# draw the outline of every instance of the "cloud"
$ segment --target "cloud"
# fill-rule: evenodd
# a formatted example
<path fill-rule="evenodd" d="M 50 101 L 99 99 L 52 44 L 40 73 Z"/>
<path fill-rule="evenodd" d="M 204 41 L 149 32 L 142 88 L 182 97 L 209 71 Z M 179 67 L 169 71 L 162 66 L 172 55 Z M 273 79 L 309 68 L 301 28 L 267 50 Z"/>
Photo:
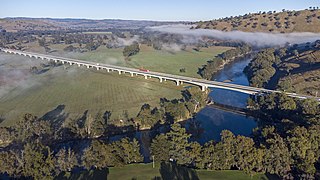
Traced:
<path fill-rule="evenodd" d="M 163 43 L 162 45 L 162 49 L 170 52 L 177 52 L 182 50 L 182 46 L 179 45 L 175 43 L 170 44 L 166 43 Z"/>
<path fill-rule="evenodd" d="M 139 41 L 139 37 L 138 35 L 134 35 L 133 37 L 129 39 L 123 38 L 117 38 L 118 45 L 123 46 L 127 46 L 133 44 L 133 42 L 137 41 L 137 42 Z"/>
<path fill-rule="evenodd" d="M 217 30 L 203 29 L 190 29 L 191 25 L 184 25 L 181 24 L 177 25 L 168 25 L 148 27 L 147 30 L 160 32 L 164 33 L 168 33 L 177 34 L 183 35 L 184 39 L 184 42 L 196 42 L 200 40 L 204 36 L 210 37 L 221 40 L 233 40 L 242 41 L 258 47 L 275 46 L 282 46 L 288 43 L 295 44 L 309 42 L 314 41 L 320 39 L 320 34 L 318 33 L 300 32 L 302 33 L 274 33 L 252 32 L 248 32 L 236 31 L 226 32 Z"/>

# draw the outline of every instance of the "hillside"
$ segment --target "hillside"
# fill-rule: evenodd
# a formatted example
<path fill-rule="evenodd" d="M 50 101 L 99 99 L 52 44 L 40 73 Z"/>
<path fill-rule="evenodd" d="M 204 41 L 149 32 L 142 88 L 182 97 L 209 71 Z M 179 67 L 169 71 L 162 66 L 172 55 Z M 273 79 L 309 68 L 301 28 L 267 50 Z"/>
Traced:
<path fill-rule="evenodd" d="M 210 21 L 198 22 L 194 28 L 213 29 L 225 31 L 231 31 L 236 30 L 248 32 L 279 32 L 283 33 L 298 32 L 320 32 L 320 10 L 317 8 L 313 8 L 308 10 L 292 11 L 288 11 L 284 10 L 281 12 L 270 11 L 268 12 L 250 13 L 243 15 L 213 20 Z"/>
<path fill-rule="evenodd" d="M 298 93 L 312 95 L 317 96 L 319 92 L 320 86 L 319 77 L 320 79 L 320 41 L 315 41 L 317 42 L 304 44 L 295 45 L 285 48 L 276 49 L 272 48 L 261 50 L 245 69 L 246 75 L 247 73 L 249 79 L 252 86 L 263 87 L 282 90 L 288 92 Z"/>

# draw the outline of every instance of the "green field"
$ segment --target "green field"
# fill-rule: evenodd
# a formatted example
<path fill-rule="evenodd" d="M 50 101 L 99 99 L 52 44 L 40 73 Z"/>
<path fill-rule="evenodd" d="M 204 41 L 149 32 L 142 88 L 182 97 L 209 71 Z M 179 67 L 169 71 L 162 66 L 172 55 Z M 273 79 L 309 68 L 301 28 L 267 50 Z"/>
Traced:
<path fill-rule="evenodd" d="M 89 52 L 78 53 L 72 52 L 64 52 L 63 49 L 67 45 L 63 44 L 53 44 L 55 45 L 50 45 L 50 48 L 55 51 L 50 54 L 52 55 L 61 56 L 102 63 L 128 67 L 135 68 L 143 68 L 148 69 L 152 71 L 161 72 L 180 75 L 200 78 L 200 74 L 197 74 L 198 68 L 205 64 L 215 56 L 230 49 L 230 47 L 215 46 L 206 48 L 205 47 L 201 48 L 199 52 L 192 49 L 193 47 L 189 46 L 184 50 L 177 51 L 163 50 L 154 50 L 151 46 L 147 46 L 143 44 L 140 47 L 140 52 L 134 56 L 130 57 L 130 61 L 126 61 L 122 54 L 123 48 L 117 48 L 109 49 L 101 45 L 97 50 Z M 39 48 L 37 43 L 29 43 L 27 51 L 42 53 L 45 53 L 43 48 Z M 181 68 L 185 68 L 186 72 L 182 73 L 179 71 Z M 73 46 L 78 47 L 78 44 L 72 44 Z"/>
<path fill-rule="evenodd" d="M 123 167 L 112 167 L 107 170 L 102 170 L 92 171 L 75 175 L 73 175 L 71 179 L 78 179 L 76 180 L 85 179 L 94 179 L 98 180 L 102 179 L 115 180 L 129 180 L 133 179 L 140 180 L 151 180 L 156 178 L 154 177 L 160 177 L 163 179 L 172 179 L 174 173 L 174 177 L 180 177 L 177 179 L 189 179 L 212 180 L 249 180 L 247 179 L 254 180 L 266 180 L 269 178 L 263 174 L 258 174 L 251 177 L 243 172 L 234 170 L 213 171 L 199 170 L 195 170 L 187 168 L 177 167 L 179 168 L 171 169 L 161 168 L 160 164 L 156 164 L 155 168 L 152 167 L 152 164 L 130 164 L 132 165 L 127 165 Z"/>
<path fill-rule="evenodd" d="M 13 90 L 5 96 L 0 98 L 0 115 L 6 119 L 1 125 L 4 126 L 13 124 L 20 117 L 25 113 L 32 113 L 40 117 L 47 112 L 53 110 L 59 105 L 65 105 L 64 112 L 69 114 L 69 117 L 81 116 L 83 112 L 87 110 L 93 114 L 99 112 L 111 111 L 112 115 L 111 119 L 121 119 L 124 111 L 128 111 L 130 117 L 135 117 L 143 104 L 148 103 L 154 106 L 158 105 L 159 99 L 165 97 L 169 99 L 181 97 L 180 92 L 183 88 L 182 86 L 177 87 L 174 83 L 169 81 L 161 83 L 156 79 L 151 79 L 145 80 L 141 77 L 130 77 L 127 75 L 120 76 L 116 73 L 109 73 L 92 69 L 80 68 L 66 65 L 54 68 L 43 74 L 33 76 L 31 81 L 36 82 L 34 86 L 22 89 L 18 87 Z M 153 71 L 157 71 L 188 76 L 199 77 L 197 73 L 198 68 L 212 57 L 228 49 L 227 47 L 216 47 L 202 48 L 200 52 L 195 52 L 190 46 L 185 51 L 171 52 L 163 50 L 157 51 L 150 47 L 142 45 L 140 53 L 132 57 L 130 61 L 125 61 L 123 57 L 121 48 L 115 49 L 109 49 L 105 47 L 100 47 L 96 51 L 81 53 L 67 53 L 62 50 L 66 45 L 60 44 L 50 46 L 51 49 L 56 51 L 50 54 L 59 56 L 63 56 L 77 58 L 85 60 L 130 67 L 140 68 L 142 67 Z M 37 46 L 36 42 L 28 44 L 28 51 L 44 53 L 44 49 Z M 5 58 L 18 58 L 22 61 L 30 61 L 29 58 L 16 55 L 7 55 L 1 54 Z M 180 73 L 179 69 L 184 67 L 187 73 Z M 10 65 L 10 68 L 19 68 L 18 65 Z M 28 70 L 30 66 L 24 68 Z"/>
<path fill-rule="evenodd" d="M 130 67 L 137 68 L 143 68 L 148 69 L 152 71 L 162 72 L 186 76 L 196 77 L 200 78 L 201 77 L 197 74 L 198 68 L 205 64 L 209 60 L 215 56 L 231 48 L 228 47 L 218 47 L 201 48 L 200 52 L 194 51 L 191 47 L 187 47 L 186 50 L 177 51 L 159 50 L 154 50 L 151 46 L 141 45 L 140 52 L 136 55 L 132 56 L 130 61 L 125 61 L 122 52 L 122 48 L 114 49 L 108 49 L 104 47 L 100 47 L 97 51 L 89 52 L 84 53 L 76 55 L 75 54 L 72 56 L 85 60 L 94 61 L 102 63 L 111 64 Z M 185 68 L 186 72 L 184 73 L 180 73 L 180 68 Z"/>
<path fill-rule="evenodd" d="M 49 111 L 54 109 L 59 105 L 66 105 L 65 112 L 70 113 L 69 117 L 80 115 L 86 110 L 92 113 L 100 111 L 112 111 L 112 119 L 122 118 L 123 110 L 128 110 L 130 117 L 136 116 L 140 108 L 145 102 L 155 106 L 159 104 L 159 99 L 163 97 L 172 98 L 181 97 L 180 93 L 182 86 L 177 87 L 174 83 L 169 81 L 161 83 L 156 79 L 150 79 L 146 80 L 142 77 L 131 77 L 125 74 L 119 75 L 116 72 L 112 73 L 108 73 L 105 71 L 98 71 L 91 69 L 65 66 L 67 67 L 60 66 L 54 68 L 43 74 L 35 75 L 32 78 L 32 82 L 36 82 L 33 86 L 26 88 L 14 88 L 11 92 L 0 98 L 0 115 L 4 116 L 7 120 L 0 125 L 10 125 L 19 117 L 28 112 L 40 116 Z M 18 56 L 22 61 L 29 60 L 26 57 Z"/>

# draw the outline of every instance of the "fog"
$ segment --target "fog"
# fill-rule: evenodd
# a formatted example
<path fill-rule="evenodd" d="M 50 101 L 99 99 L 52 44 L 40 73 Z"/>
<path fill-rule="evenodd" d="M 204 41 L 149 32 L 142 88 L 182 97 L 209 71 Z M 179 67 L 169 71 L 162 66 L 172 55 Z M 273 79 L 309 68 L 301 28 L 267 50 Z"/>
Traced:
<path fill-rule="evenodd" d="M 128 46 L 132 44 L 133 44 L 133 42 L 137 41 L 137 42 L 139 41 L 139 37 L 138 35 L 134 35 L 133 37 L 128 39 L 124 38 L 117 38 L 117 42 L 119 46 Z"/>
<path fill-rule="evenodd" d="M 163 43 L 162 45 L 162 49 L 168 51 L 173 52 L 177 52 L 182 50 L 182 46 L 175 43 L 167 44 L 169 43 Z"/>
<path fill-rule="evenodd" d="M 196 42 L 200 40 L 204 36 L 214 38 L 220 40 L 231 40 L 242 41 L 257 47 L 284 46 L 287 43 L 296 44 L 300 43 L 311 42 L 320 39 L 320 33 L 311 33 L 307 32 L 297 33 L 273 33 L 251 32 L 233 31 L 229 32 L 225 32 L 217 30 L 201 29 L 190 29 L 191 25 L 185 25 L 179 24 L 181 25 L 168 25 L 148 27 L 147 30 L 161 32 L 166 33 L 179 34 L 184 37 L 183 42 Z"/>
<path fill-rule="evenodd" d="M 38 66 L 40 63 L 31 59 L 31 58 L 22 57 L 1 53 L 0 56 L 0 98 L 3 98 L 4 96 L 12 91 L 17 88 L 17 89 L 21 90 L 26 89 L 39 84 L 40 83 L 36 81 L 31 78 L 32 74 L 29 71 L 30 67 L 34 66 Z M 23 60 L 21 59 L 24 58 Z"/>
<path fill-rule="evenodd" d="M 6 54 L 2 52 L 0 54 L 0 99 L 6 98 L 7 94 L 15 94 L 35 87 L 40 86 L 46 81 L 54 76 L 66 76 L 75 77 L 74 74 L 77 73 L 77 67 L 73 67 L 68 65 L 64 65 L 59 68 L 55 68 L 49 67 L 42 68 L 40 64 L 47 64 L 49 61 L 42 61 L 38 59 L 32 58 L 16 55 Z M 39 71 L 35 74 L 30 72 L 30 68 L 34 66 L 37 67 Z M 46 73 L 50 73 L 50 76 L 45 76 L 49 78 L 37 78 L 40 77 L 46 77 L 41 75 Z M 62 70 L 65 73 L 61 73 Z M 17 93 L 11 93 L 15 91 Z"/>

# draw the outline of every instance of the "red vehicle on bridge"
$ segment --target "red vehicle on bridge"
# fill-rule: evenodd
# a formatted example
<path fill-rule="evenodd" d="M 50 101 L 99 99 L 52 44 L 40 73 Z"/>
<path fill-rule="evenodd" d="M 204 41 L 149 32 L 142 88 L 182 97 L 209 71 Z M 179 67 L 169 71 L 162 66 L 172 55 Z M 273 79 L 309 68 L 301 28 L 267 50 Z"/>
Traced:
<path fill-rule="evenodd" d="M 139 71 L 147 72 L 151 71 L 150 70 L 142 68 L 139 68 Z"/>

